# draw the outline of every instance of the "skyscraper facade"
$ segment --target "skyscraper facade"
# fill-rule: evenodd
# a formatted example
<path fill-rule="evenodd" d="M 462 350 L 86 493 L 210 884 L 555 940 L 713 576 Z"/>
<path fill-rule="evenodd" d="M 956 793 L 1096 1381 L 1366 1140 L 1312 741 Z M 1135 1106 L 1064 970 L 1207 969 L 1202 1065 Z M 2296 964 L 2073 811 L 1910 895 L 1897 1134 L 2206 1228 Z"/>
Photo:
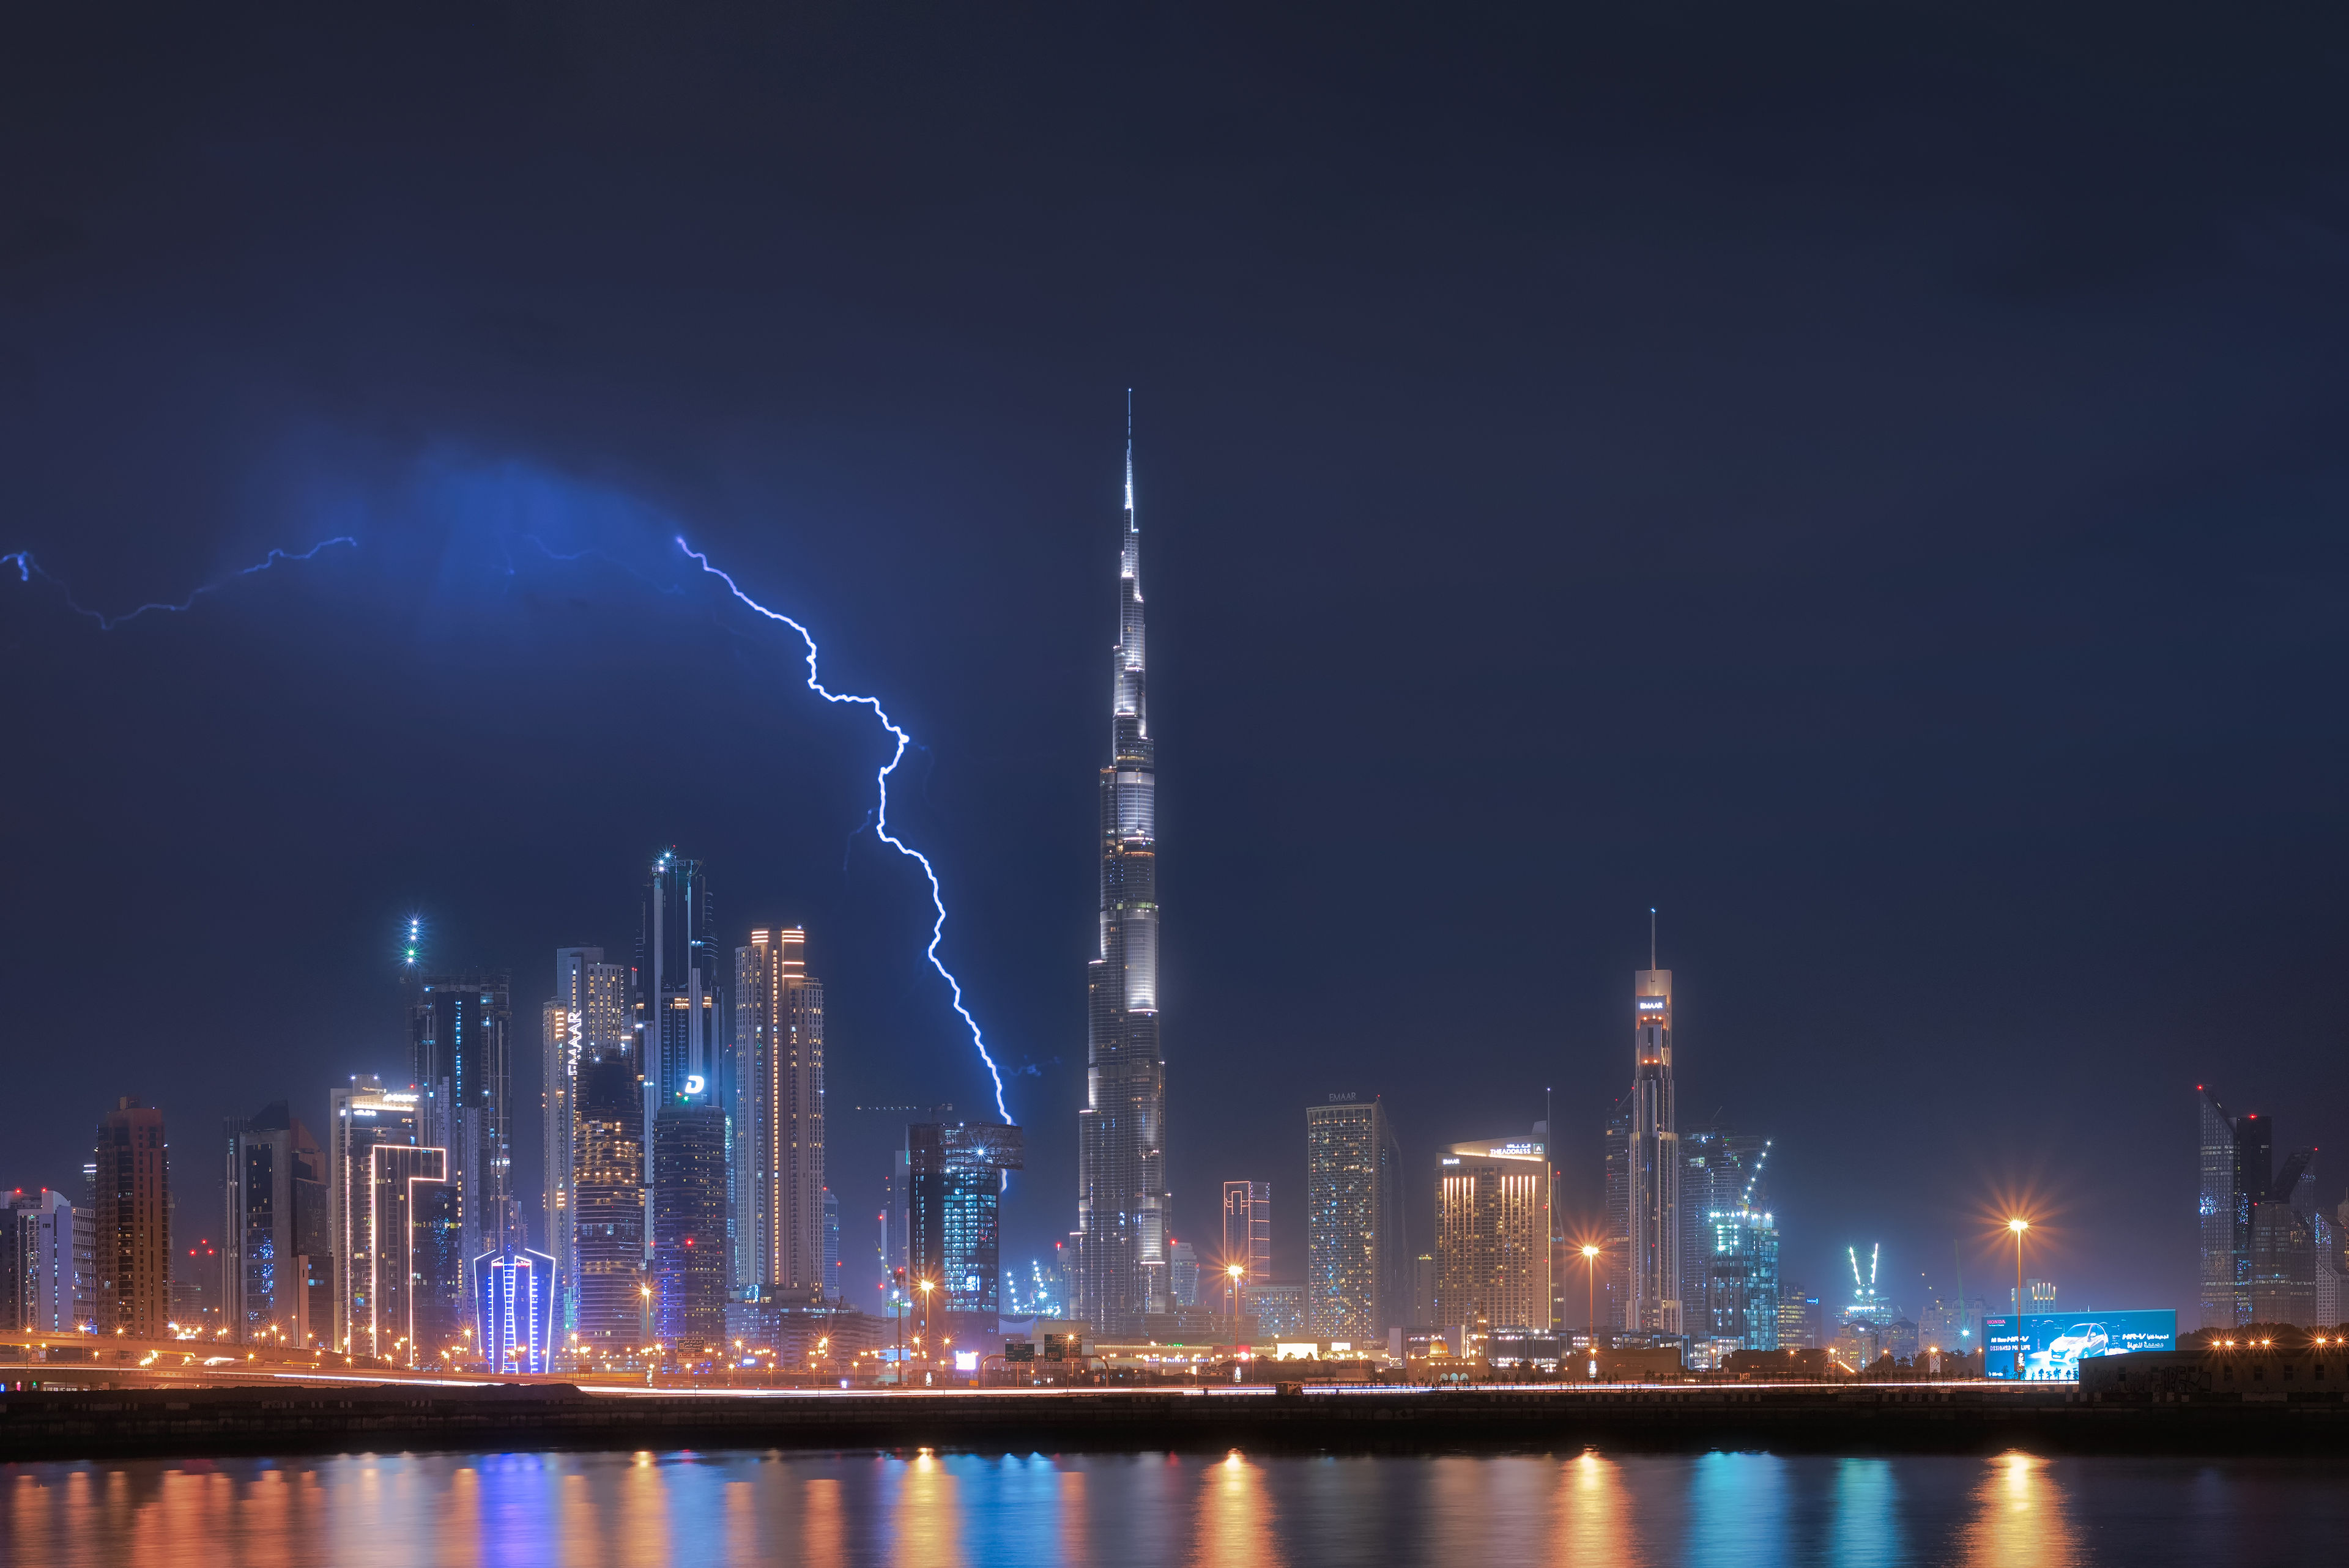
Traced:
<path fill-rule="evenodd" d="M 739 1177 L 750 1200 L 742 1207 L 750 1227 L 750 1278 L 788 1302 L 820 1298 L 834 1286 L 826 1265 L 823 994 L 821 981 L 806 974 L 805 930 L 788 926 L 778 931 L 754 930 L 749 945 L 736 949 L 736 1052 L 742 1065 L 742 1112 L 749 1135 L 738 1140 L 749 1162 Z"/>
<path fill-rule="evenodd" d="M 1681 1274 L 1688 1293 L 1691 1318 L 1685 1328 L 1692 1336 L 1711 1335 L 1709 1297 L 1711 1271 L 1718 1240 L 1715 1220 L 1745 1210 L 1767 1209 L 1765 1181 L 1769 1141 L 1756 1135 L 1737 1132 L 1717 1123 L 1711 1126 L 1682 1130 L 1676 1142 L 1680 1160 Z"/>
<path fill-rule="evenodd" d="M 1707 1224 L 1712 1239 L 1705 1262 L 1707 1323 L 1702 1337 L 1747 1350 L 1779 1349 L 1779 1238 L 1773 1214 L 1741 1204 L 1713 1214 Z"/>
<path fill-rule="evenodd" d="M 436 1223 L 455 1233 L 434 1250 L 439 1276 L 428 1283 L 461 1311 L 471 1295 L 469 1260 L 502 1245 L 517 1218 L 512 1195 L 511 977 L 504 972 L 424 976 L 410 1001 L 412 1082 L 421 1096 L 424 1143 L 448 1150 L 449 1192 L 434 1196 L 443 1210 Z"/>
<path fill-rule="evenodd" d="M 1596 1309 L 1595 1324 L 1615 1332 L 1627 1328 L 1630 1275 L 1629 1246 L 1631 1184 L 1630 1178 L 1632 1095 L 1628 1092 L 1612 1107 L 1603 1130 L 1604 1170 L 1603 1200 L 1607 1243 L 1597 1263 L 1599 1301 Z"/>
<path fill-rule="evenodd" d="M 559 1346 L 579 1329 L 579 1182 L 583 1161 L 581 1087 L 589 1064 L 609 1058 L 632 1057 L 633 1026 L 626 965 L 605 963 L 601 947 L 559 948 L 555 954 L 555 990 L 543 1015 L 543 1200 L 544 1253 L 554 1260 L 554 1332 Z M 640 1190 L 640 1181 L 628 1183 L 633 1196 Z M 632 1100 L 637 1099 L 633 1082 L 626 1086 Z"/>
<path fill-rule="evenodd" d="M 701 861 L 680 857 L 673 848 L 659 853 L 653 865 L 642 903 L 635 979 L 635 1007 L 642 1040 L 650 1112 L 679 1099 L 698 1103 L 709 1099 L 717 1074 L 716 1057 L 724 1040 L 720 954 L 709 882 Z"/>
<path fill-rule="evenodd" d="M 97 1125 L 93 1185 L 97 1333 L 150 1339 L 167 1337 L 171 1320 L 171 1208 L 168 1147 L 161 1111 L 125 1096 Z"/>
<path fill-rule="evenodd" d="M 1222 1251 L 1215 1264 L 1218 1280 L 1217 1309 L 1227 1316 L 1242 1307 L 1236 1304 L 1229 1269 L 1237 1264 L 1244 1272 L 1240 1282 L 1243 1303 L 1247 1288 L 1269 1281 L 1271 1271 L 1270 1183 L 1237 1180 L 1223 1183 Z"/>
<path fill-rule="evenodd" d="M 684 1363 L 720 1346 L 724 1339 L 729 1264 L 726 1189 L 727 1126 L 723 1111 L 707 1094 L 690 1098 L 680 1090 L 660 1109 L 654 1131 L 655 1168 L 653 1285 L 656 1336 L 669 1359 Z"/>
<path fill-rule="evenodd" d="M 933 1330 L 962 1346 L 994 1333 L 1002 1306 L 999 1214 L 1007 1171 L 1022 1168 L 1023 1138 L 1018 1126 L 980 1123 L 920 1123 L 906 1128 L 906 1218 L 909 1287 Z"/>
<path fill-rule="evenodd" d="M 1625 1155 L 1626 1233 L 1620 1238 L 1629 1278 L 1624 1326 L 1633 1333 L 1683 1335 L 1682 1264 L 1685 1242 L 1680 1191 L 1682 1177 L 1672 1066 L 1671 973 L 1656 967 L 1635 975 L 1635 1069 Z"/>
<path fill-rule="evenodd" d="M 644 1077 L 626 966 L 589 962 L 578 970 L 583 1022 L 574 1079 L 574 1120 L 571 1239 L 573 1272 L 564 1288 L 574 1313 L 572 1326 L 558 1335 L 557 1345 L 567 1347 L 571 1332 L 589 1357 L 612 1357 L 651 1341 L 643 1289 L 647 1282 L 648 1204 Z"/>
<path fill-rule="evenodd" d="M 0 1328 L 53 1334 L 78 1333 L 74 1314 L 74 1209 L 61 1192 L 41 1188 L 33 1191 L 15 1191 L 0 1207 Z"/>
<path fill-rule="evenodd" d="M 351 1354 L 378 1355 L 377 1254 L 379 1244 L 377 1212 L 378 1173 L 374 1148 L 413 1149 L 419 1146 L 421 1130 L 420 1096 L 412 1089 L 388 1090 L 378 1077 L 355 1075 L 347 1085 L 330 1088 L 326 1157 L 327 1217 L 335 1300 L 326 1340 L 330 1348 Z M 409 1237 L 403 1230 L 390 1238 L 398 1256 L 389 1266 L 404 1285 L 408 1271 Z"/>
<path fill-rule="evenodd" d="M 1129 429 L 1120 570 L 1120 637 L 1112 652 L 1112 757 L 1100 776 L 1100 954 L 1089 965 L 1087 1105 L 1080 1111 L 1078 1222 L 1081 1298 L 1073 1310 L 1109 1336 L 1135 1333 L 1145 1313 L 1166 1311 L 1164 1061 L 1160 1032 L 1154 811 L 1154 752 L 1147 724 L 1144 623 Z"/>
<path fill-rule="evenodd" d="M 220 1296 L 223 1325 L 239 1343 L 324 1344 L 332 1336 L 331 1295 L 312 1301 L 312 1277 L 330 1274 L 330 1204 L 326 1155 L 285 1101 L 277 1101 L 248 1119 L 231 1119 L 224 1130 Z"/>
<path fill-rule="evenodd" d="M 1547 1331 L 1550 1307 L 1550 1186 L 1546 1146 L 1539 1140 L 1523 1139 L 1454 1144 L 1440 1156 L 1437 1192 L 1437 1327 L 1474 1326 L 1481 1319 L 1489 1328 Z"/>
<path fill-rule="evenodd" d="M 1380 1100 L 1332 1094 L 1327 1102 L 1307 1107 L 1307 1212 L 1308 1217 L 1307 1327 L 1319 1337 L 1365 1339 L 1380 1336 L 1407 1317 L 1407 1253 L 1403 1234 L 1400 1152 Z"/>

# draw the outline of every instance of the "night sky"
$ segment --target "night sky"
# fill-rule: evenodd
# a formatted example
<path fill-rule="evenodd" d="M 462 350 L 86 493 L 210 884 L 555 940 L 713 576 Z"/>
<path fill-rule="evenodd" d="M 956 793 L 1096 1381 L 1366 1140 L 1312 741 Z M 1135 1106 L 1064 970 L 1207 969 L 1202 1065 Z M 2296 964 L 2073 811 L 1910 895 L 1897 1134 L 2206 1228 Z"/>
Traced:
<path fill-rule="evenodd" d="M 1221 1180 L 1274 1183 L 1278 1272 L 1302 1274 L 1303 1106 L 1335 1090 L 1384 1095 L 1413 1170 L 1413 1247 L 1426 1246 L 1437 1146 L 1528 1130 L 1553 1089 L 1573 1228 L 1597 1225 L 1601 1123 L 1631 1073 L 1630 989 L 1653 905 L 1676 985 L 1681 1110 L 1769 1135 L 1788 1279 L 1833 1294 L 1846 1245 L 1881 1242 L 1895 1298 L 2012 1277 L 1992 1220 L 2023 1192 L 2065 1304 L 2194 1307 L 2194 1085 L 2277 1119 L 2278 1149 L 2312 1145 L 2328 1205 L 2346 1184 L 2349 504 L 2349 31 L 2337 6 L 1794 5 L 1466 8 L 418 5 L 380 25 L 315 8 L 23 11 L 0 52 L 0 552 L 27 550 L 85 605 L 116 614 L 338 534 L 357 540 L 104 631 L 43 580 L 0 573 L 2 1182 L 78 1186 L 94 1119 L 125 1092 L 166 1109 L 183 1238 L 217 1228 L 220 1119 L 288 1096 L 315 1128 L 346 1074 L 408 1072 L 397 930 L 420 914 L 434 965 L 514 971 L 522 1181 L 535 1194 L 537 1016 L 560 944 L 628 955 L 649 856 L 670 843 L 707 861 L 725 926 L 804 921 L 828 997 L 833 1185 L 865 1299 L 884 1152 L 907 1118 L 858 1104 L 985 1106 L 984 1077 L 928 968 L 920 872 L 863 830 L 884 737 L 804 691 L 797 640 L 736 606 L 668 542 L 680 531 L 762 600 L 810 624 L 835 686 L 878 695 L 914 735 L 894 820 L 936 860 L 952 913 L 944 950 L 1005 1062 L 1030 1154 L 1006 1222 L 1023 1262 L 1071 1226 L 1126 388 L 1133 389 L 1160 787 L 1174 1230 L 1212 1243 Z"/>

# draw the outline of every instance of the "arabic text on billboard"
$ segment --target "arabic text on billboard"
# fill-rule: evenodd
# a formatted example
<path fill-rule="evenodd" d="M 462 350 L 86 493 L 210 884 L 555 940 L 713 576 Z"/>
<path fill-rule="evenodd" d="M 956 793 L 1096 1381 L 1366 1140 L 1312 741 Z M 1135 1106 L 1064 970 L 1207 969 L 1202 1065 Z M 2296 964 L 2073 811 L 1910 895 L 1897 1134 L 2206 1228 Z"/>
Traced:
<path fill-rule="evenodd" d="M 1985 1375 L 1993 1378 L 2046 1381 L 2077 1381 L 2079 1362 L 2085 1358 L 2176 1347 L 2176 1313 L 2168 1310 L 2025 1315 L 2019 1319 L 2012 1315 L 1984 1317 Z"/>

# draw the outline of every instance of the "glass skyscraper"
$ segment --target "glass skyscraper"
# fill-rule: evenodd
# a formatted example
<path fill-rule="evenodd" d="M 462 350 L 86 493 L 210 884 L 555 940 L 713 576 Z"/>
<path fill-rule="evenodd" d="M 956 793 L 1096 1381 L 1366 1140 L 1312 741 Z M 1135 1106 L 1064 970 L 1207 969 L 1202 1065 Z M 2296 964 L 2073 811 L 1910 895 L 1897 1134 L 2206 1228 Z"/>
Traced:
<path fill-rule="evenodd" d="M 1702 1336 L 1716 1342 L 1733 1341 L 1740 1349 L 1772 1350 L 1779 1348 L 1779 1323 L 1778 1233 L 1772 1214 L 1742 1204 L 1710 1215 L 1707 1227 L 1711 1239 L 1705 1270 L 1708 1324 Z"/>
<path fill-rule="evenodd" d="M 517 1216 L 512 1197 L 511 978 L 505 972 L 423 977 L 410 1002 L 412 1082 L 421 1096 L 424 1144 L 448 1150 L 450 1192 L 434 1200 L 446 1207 L 435 1224 L 455 1227 L 455 1237 L 433 1252 L 453 1260 L 453 1274 L 430 1284 L 457 1306 L 460 1326 L 471 1295 L 470 1259 L 503 1245 Z"/>
<path fill-rule="evenodd" d="M 906 1128 L 906 1219 L 909 1288 L 918 1311 L 926 1306 L 921 1282 L 930 1282 L 926 1308 L 934 1331 L 960 1344 L 994 1333 L 1002 1309 L 999 1211 L 1008 1171 L 1022 1168 L 1023 1139 L 1018 1126 L 979 1123 L 919 1123 Z"/>
<path fill-rule="evenodd" d="M 1080 1300 L 1071 1309 L 1108 1336 L 1138 1333 L 1144 1314 L 1168 1310 L 1165 1246 L 1164 1061 L 1160 1037 L 1154 812 L 1154 752 L 1147 724 L 1144 626 L 1129 427 L 1120 573 L 1120 638 L 1112 652 L 1112 757 L 1100 777 L 1100 954 L 1089 965 L 1087 1105 L 1080 1111 L 1078 1219 Z"/>

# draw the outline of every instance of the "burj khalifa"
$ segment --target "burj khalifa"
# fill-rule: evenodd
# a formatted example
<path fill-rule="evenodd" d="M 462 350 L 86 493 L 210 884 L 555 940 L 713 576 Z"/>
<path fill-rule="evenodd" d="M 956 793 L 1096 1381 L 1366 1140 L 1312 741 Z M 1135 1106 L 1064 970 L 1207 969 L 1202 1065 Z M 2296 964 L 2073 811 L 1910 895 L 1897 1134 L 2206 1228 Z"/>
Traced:
<path fill-rule="evenodd" d="M 1112 745 L 1100 779 L 1100 954 L 1089 965 L 1087 1106 L 1080 1111 L 1077 1298 L 1070 1310 L 1105 1336 L 1138 1332 L 1143 1314 L 1167 1310 L 1164 1135 L 1164 1066 L 1159 1026 L 1154 748 L 1147 724 L 1143 602 L 1140 583 L 1130 409 L 1119 586 L 1120 637 L 1112 652 Z"/>

